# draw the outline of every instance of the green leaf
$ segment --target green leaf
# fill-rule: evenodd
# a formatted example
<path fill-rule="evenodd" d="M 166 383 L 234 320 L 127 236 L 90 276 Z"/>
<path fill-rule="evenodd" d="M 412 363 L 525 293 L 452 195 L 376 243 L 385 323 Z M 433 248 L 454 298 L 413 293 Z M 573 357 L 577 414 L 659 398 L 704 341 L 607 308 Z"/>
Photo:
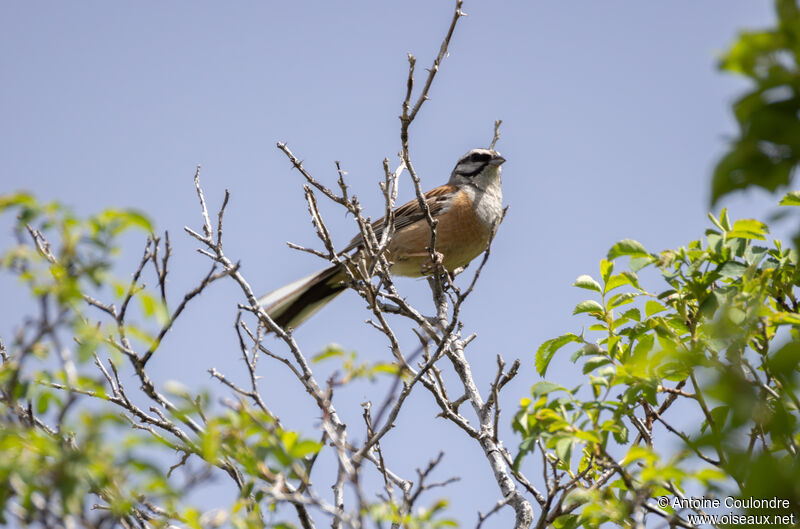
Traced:
<path fill-rule="evenodd" d="M 636 361 L 641 362 L 652 349 L 655 342 L 655 337 L 651 334 L 645 334 L 640 336 L 638 340 L 636 345 L 633 350 L 633 359 Z"/>
<path fill-rule="evenodd" d="M 587 359 L 583 366 L 582 373 L 586 374 L 601 366 L 608 364 L 612 362 L 606 357 L 597 355 L 599 356 L 594 356 Z"/>
<path fill-rule="evenodd" d="M 722 231 L 726 232 L 731 231 L 731 222 L 728 218 L 728 208 L 722 208 L 719 214 L 719 220 L 722 224 Z"/>
<path fill-rule="evenodd" d="M 221 446 L 221 432 L 219 430 L 219 425 L 214 421 L 210 421 L 206 427 L 206 431 L 202 433 L 201 442 L 201 455 L 204 460 L 212 463 L 215 462 Z"/>
<path fill-rule="evenodd" d="M 800 314 L 789 312 L 785 312 L 781 311 L 773 313 L 769 316 L 769 320 L 772 325 L 783 325 L 787 324 L 789 325 L 800 326 Z"/>
<path fill-rule="evenodd" d="M 613 272 L 614 267 L 614 263 L 608 260 L 603 259 L 600 263 L 601 276 L 603 283 L 607 283 L 610 277 Z"/>
<path fill-rule="evenodd" d="M 531 387 L 531 392 L 535 397 L 539 397 L 543 395 L 546 395 L 554 391 L 568 391 L 562 386 L 551 382 L 545 381 L 539 381 Z"/>
<path fill-rule="evenodd" d="M 651 463 L 657 460 L 658 456 L 651 450 L 643 446 L 637 445 L 633 445 L 628 451 L 622 462 L 622 466 L 626 466 L 636 461 L 641 460 Z"/>
<path fill-rule="evenodd" d="M 708 217 L 711 221 L 719 230 L 723 232 L 727 231 L 722 225 L 720 221 L 713 215 L 710 211 L 707 215 Z"/>
<path fill-rule="evenodd" d="M 800 343 L 794 341 L 786 344 L 776 352 L 772 356 L 768 361 L 768 365 L 771 372 L 781 377 L 786 377 L 791 376 L 793 372 L 800 363 Z"/>
<path fill-rule="evenodd" d="M 602 442 L 601 438 L 596 432 L 590 431 L 579 430 L 575 432 L 575 437 L 586 442 L 598 444 Z"/>
<path fill-rule="evenodd" d="M 649 256 L 649 254 L 641 243 L 632 239 L 623 239 L 615 244 L 608 252 L 607 257 L 608 260 L 613 260 L 618 257 L 627 255 L 628 256 L 638 257 Z"/>
<path fill-rule="evenodd" d="M 13 193 L 0 195 L 0 212 L 14 206 L 19 206 L 29 208 L 36 205 L 36 199 L 32 194 L 25 192 L 17 192 Z"/>
<path fill-rule="evenodd" d="M 761 222 L 754 219 L 741 219 L 734 222 L 733 229 L 726 234 L 728 238 L 754 239 L 765 240 L 765 236 L 768 231 L 767 226 Z"/>
<path fill-rule="evenodd" d="M 707 486 L 712 482 L 716 482 L 721 483 L 725 481 L 728 477 L 726 473 L 718 469 L 714 468 L 705 468 L 695 473 L 694 472 L 693 477 Z"/>
<path fill-rule="evenodd" d="M 52 394 L 47 392 L 44 392 L 39 396 L 37 404 L 37 413 L 41 415 L 46 413 L 49 407 L 50 401 L 57 401 Z"/>
<path fill-rule="evenodd" d="M 793 191 L 788 193 L 783 197 L 779 203 L 779 205 L 784 206 L 800 206 L 800 191 Z"/>
<path fill-rule="evenodd" d="M 140 327 L 135 325 L 126 325 L 124 328 L 127 333 L 131 336 L 135 338 L 145 344 L 148 348 L 157 346 L 156 340 L 156 336 L 152 335 Z"/>
<path fill-rule="evenodd" d="M 312 357 L 312 362 L 316 363 L 331 358 L 344 356 L 345 353 L 342 347 L 336 344 L 328 344 L 324 350 L 317 354 Z"/>
<path fill-rule="evenodd" d="M 582 275 L 577 278 L 573 284 L 573 286 L 598 292 L 601 292 L 601 288 L 600 284 L 589 275 Z"/>
<path fill-rule="evenodd" d="M 573 439 L 565 437 L 558 440 L 555 445 L 555 453 L 562 461 L 567 462 L 570 460 Z"/>
<path fill-rule="evenodd" d="M 648 300 L 645 305 L 645 316 L 648 318 L 654 314 L 666 310 L 666 307 L 660 303 L 654 300 Z"/>
<path fill-rule="evenodd" d="M 100 344 L 104 342 L 105 338 L 102 331 L 98 326 L 86 321 L 77 321 L 74 330 L 75 334 L 74 339 L 78 344 L 77 355 L 80 362 L 84 362 L 90 359 L 97 350 Z"/>
<path fill-rule="evenodd" d="M 617 274 L 611 276 L 605 285 L 604 294 L 621 286 L 630 284 L 629 278 L 623 274 Z"/>
<path fill-rule="evenodd" d="M 543 376 L 545 373 L 556 351 L 568 343 L 579 342 L 581 341 L 580 337 L 572 333 L 568 333 L 564 335 L 545 341 L 539 348 L 536 354 L 535 363 L 536 368 L 539 374 Z"/>
<path fill-rule="evenodd" d="M 623 313 L 621 316 L 628 319 L 633 320 L 638 322 L 641 321 L 641 311 L 637 308 L 631 308 Z"/>
<path fill-rule="evenodd" d="M 715 424 L 717 429 L 722 429 L 727 420 L 730 410 L 730 406 L 725 405 L 721 405 L 710 410 L 710 414 Z M 704 421 L 701 431 L 705 431 L 708 424 L 707 421 Z"/>
<path fill-rule="evenodd" d="M 580 303 L 574 308 L 573 315 L 584 313 L 603 314 L 604 310 L 602 305 L 598 302 L 594 300 L 586 300 Z"/>
<path fill-rule="evenodd" d="M 141 305 L 143 313 L 146 318 L 155 317 L 155 318 L 159 325 L 164 325 L 169 321 L 170 317 L 166 305 L 161 299 L 146 291 L 142 291 L 137 296 Z"/>
<path fill-rule="evenodd" d="M 649 256 L 635 257 L 631 257 L 629 263 L 629 267 L 631 271 L 635 273 L 649 265 L 653 264 L 653 263 L 658 261 L 655 257 L 648 255 Z"/>
<path fill-rule="evenodd" d="M 200 523 L 201 513 L 197 510 L 191 507 L 186 508 L 182 514 L 182 518 L 185 520 L 188 525 L 194 529 L 202 529 L 202 525 Z"/>
<path fill-rule="evenodd" d="M 742 276 L 747 268 L 745 264 L 735 261 L 730 260 L 723 263 L 717 268 L 716 272 L 722 277 L 728 278 L 732 278 L 736 279 Z"/>
<path fill-rule="evenodd" d="M 614 430 L 613 435 L 616 442 L 622 445 L 626 444 L 628 442 L 629 430 L 624 424 L 620 424 L 618 428 Z"/>
<path fill-rule="evenodd" d="M 392 363 L 379 362 L 372 365 L 371 370 L 374 374 L 380 374 L 393 376 L 397 376 L 402 373 L 402 369 L 399 365 Z"/>
<path fill-rule="evenodd" d="M 637 294 L 626 292 L 624 293 L 616 294 L 609 300 L 608 305 L 609 310 L 622 305 L 632 302 L 636 295 Z"/>
<path fill-rule="evenodd" d="M 123 209 L 107 208 L 93 218 L 98 226 L 108 230 L 113 234 L 117 234 L 133 227 L 139 228 L 149 233 L 153 233 L 154 229 L 152 223 L 145 214 L 133 209 Z"/>
<path fill-rule="evenodd" d="M 794 156 L 788 158 L 771 156 L 770 153 L 764 151 L 764 145 L 758 137 L 744 137 L 733 143 L 731 150 L 717 164 L 712 179 L 712 190 L 711 197 L 713 205 L 722 197 L 734 191 L 753 186 L 761 187 L 773 193 L 779 187 L 789 185 L 792 171 L 796 164 L 796 160 Z"/>
<path fill-rule="evenodd" d="M 583 356 L 591 355 L 601 353 L 602 349 L 598 345 L 593 343 L 590 343 L 585 345 L 578 350 L 574 352 L 570 359 L 573 363 L 579 358 Z M 606 330 L 605 325 L 601 328 L 595 330 Z"/>
<path fill-rule="evenodd" d="M 746 248 L 744 253 L 744 257 L 748 265 L 756 264 L 760 262 L 768 252 L 768 248 L 751 244 L 748 244 Z"/>
<path fill-rule="evenodd" d="M 128 225 L 139 228 L 149 233 L 154 233 L 154 226 L 147 216 L 141 212 L 133 209 L 125 209 L 120 212 L 121 217 L 125 219 Z"/>
<path fill-rule="evenodd" d="M 293 444 L 289 451 L 289 456 L 295 458 L 302 458 L 308 455 L 317 453 L 321 449 L 322 445 L 314 440 L 303 440 Z"/>
<path fill-rule="evenodd" d="M 118 281 L 113 281 L 113 287 L 114 293 L 117 298 L 122 299 L 125 295 L 127 291 L 128 286 Z"/>
<path fill-rule="evenodd" d="M 635 272 L 629 271 L 622 271 L 622 275 L 627 278 L 629 283 L 635 288 L 639 290 L 643 290 L 642 289 L 639 284 L 638 277 Z"/>
<path fill-rule="evenodd" d="M 765 31 L 753 31 L 743 32 L 721 60 L 720 68 L 755 78 L 755 69 L 763 55 L 775 51 L 781 47 L 781 40 L 775 31 L 767 30 Z"/>
<path fill-rule="evenodd" d="M 575 505 L 581 505 L 593 501 L 593 497 L 592 492 L 584 488 L 578 487 L 569 492 L 564 502 L 565 507 L 574 508 Z M 558 529 L 574 529 L 581 526 L 580 523 L 581 521 L 579 515 L 565 515 L 570 518 L 564 523 L 568 525 L 562 525 L 558 523 L 558 521 L 566 517 L 561 515 L 554 523 L 554 527 Z"/>

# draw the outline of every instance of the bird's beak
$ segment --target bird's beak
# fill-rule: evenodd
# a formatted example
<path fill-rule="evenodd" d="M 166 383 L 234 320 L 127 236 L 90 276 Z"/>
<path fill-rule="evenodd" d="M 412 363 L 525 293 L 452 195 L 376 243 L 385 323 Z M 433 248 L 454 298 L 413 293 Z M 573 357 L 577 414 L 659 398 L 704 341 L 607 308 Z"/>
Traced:
<path fill-rule="evenodd" d="M 503 164 L 506 160 L 506 159 L 499 155 L 498 155 L 492 159 L 489 163 L 491 165 L 499 166 Z"/>

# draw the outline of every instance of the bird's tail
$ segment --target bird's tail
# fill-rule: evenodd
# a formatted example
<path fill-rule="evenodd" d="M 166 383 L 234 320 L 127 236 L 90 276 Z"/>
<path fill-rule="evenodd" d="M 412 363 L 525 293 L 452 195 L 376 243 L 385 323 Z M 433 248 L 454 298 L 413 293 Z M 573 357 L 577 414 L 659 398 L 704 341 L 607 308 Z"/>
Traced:
<path fill-rule="evenodd" d="M 325 305 L 347 288 L 345 283 L 346 273 L 341 265 L 335 265 L 284 286 L 260 298 L 259 303 L 276 323 L 284 328 L 296 328 Z"/>

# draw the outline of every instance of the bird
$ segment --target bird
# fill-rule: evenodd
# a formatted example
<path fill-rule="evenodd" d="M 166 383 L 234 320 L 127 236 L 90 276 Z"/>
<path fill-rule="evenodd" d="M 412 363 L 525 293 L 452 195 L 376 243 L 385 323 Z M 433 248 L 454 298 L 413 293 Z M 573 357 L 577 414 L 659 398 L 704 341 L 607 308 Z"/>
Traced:
<path fill-rule="evenodd" d="M 502 164 L 506 161 L 495 149 L 476 148 L 469 151 L 458 160 L 447 183 L 425 193 L 424 198 L 432 217 L 437 220 L 435 246 L 437 260 L 448 273 L 463 267 L 488 248 L 493 231 L 503 216 L 501 181 Z M 259 304 L 274 322 L 285 329 L 295 329 L 347 288 L 347 274 L 344 263 L 340 263 L 283 286 L 260 298 Z M 392 275 L 421 277 L 435 273 L 430 251 L 431 227 L 417 198 L 394 210 L 394 230 L 386 253 Z M 342 252 L 359 251 L 363 245 L 362 235 L 356 235 Z M 385 217 L 371 224 L 375 235 L 380 240 L 385 224 Z"/>

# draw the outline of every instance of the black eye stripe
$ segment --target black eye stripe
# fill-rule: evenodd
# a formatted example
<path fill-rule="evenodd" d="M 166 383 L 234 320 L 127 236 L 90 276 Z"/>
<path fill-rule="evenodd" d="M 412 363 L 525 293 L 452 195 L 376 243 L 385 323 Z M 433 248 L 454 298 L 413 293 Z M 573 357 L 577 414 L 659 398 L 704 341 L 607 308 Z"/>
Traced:
<path fill-rule="evenodd" d="M 469 178 L 473 177 L 481 173 L 490 164 L 497 158 L 499 158 L 499 154 L 495 151 L 484 149 L 474 149 L 466 154 L 460 159 L 455 168 L 453 174 Z"/>

